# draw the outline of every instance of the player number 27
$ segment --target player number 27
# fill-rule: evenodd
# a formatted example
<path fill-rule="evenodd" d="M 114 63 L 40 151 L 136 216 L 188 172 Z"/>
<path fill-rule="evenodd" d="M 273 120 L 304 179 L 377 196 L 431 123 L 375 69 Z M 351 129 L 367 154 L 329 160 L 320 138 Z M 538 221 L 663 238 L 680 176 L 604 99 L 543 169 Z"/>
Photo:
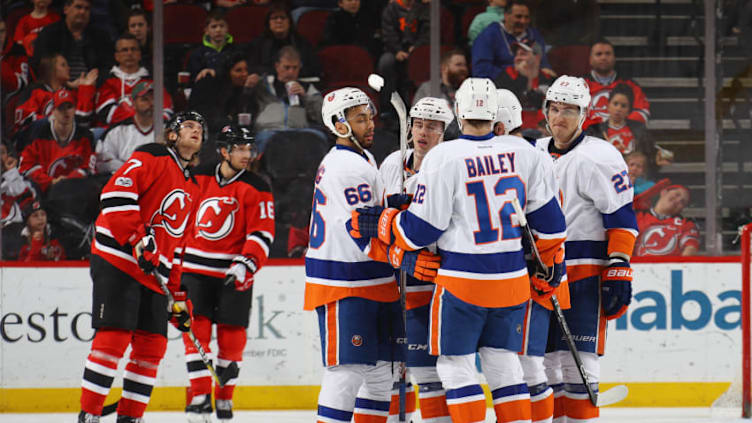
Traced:
<path fill-rule="evenodd" d="M 630 180 L 627 170 L 624 170 L 619 173 L 614 175 L 611 180 L 614 182 L 614 187 L 617 193 L 620 193 L 628 189 L 634 187 Z"/>
<path fill-rule="evenodd" d="M 518 226 L 512 223 L 511 216 L 515 213 L 511 202 L 513 198 L 518 197 L 521 204 L 525 204 L 525 184 L 516 176 L 500 177 L 493 188 L 493 193 L 502 198 L 501 206 L 498 211 L 498 220 L 492 217 L 484 180 L 468 183 L 466 185 L 468 195 L 474 197 L 479 230 L 474 232 L 474 240 L 476 244 L 485 244 L 497 241 L 518 238 L 522 235 Z"/>

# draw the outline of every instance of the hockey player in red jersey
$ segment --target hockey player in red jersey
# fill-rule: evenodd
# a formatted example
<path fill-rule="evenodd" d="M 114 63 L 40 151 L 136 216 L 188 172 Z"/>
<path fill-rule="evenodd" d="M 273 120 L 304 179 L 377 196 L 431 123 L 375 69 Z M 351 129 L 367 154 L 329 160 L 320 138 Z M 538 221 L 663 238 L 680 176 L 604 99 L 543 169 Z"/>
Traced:
<path fill-rule="evenodd" d="M 252 286 L 255 274 L 267 260 L 274 236 L 274 203 L 270 187 L 264 179 L 246 169 L 256 156 L 255 140 L 248 129 L 228 125 L 220 131 L 217 142 L 221 161 L 196 168 L 195 174 L 202 193 L 196 200 L 197 208 L 191 231 L 186 242 L 182 265 L 182 281 L 194 306 L 193 332 L 208 353 L 212 330 L 212 323 L 216 325 L 218 351 L 216 369 L 218 374 L 232 370 L 231 363 L 241 364 L 252 301 Z M 212 407 L 211 403 L 212 381 L 193 343 L 184 335 L 186 360 L 192 398 L 186 409 L 189 422 L 211 422 Z M 232 417 L 232 401 L 237 375 L 223 375 L 230 378 L 224 386 L 215 385 L 214 389 L 217 418 L 221 421 L 229 421 Z"/>
<path fill-rule="evenodd" d="M 200 149 L 206 134 L 206 124 L 202 116 L 194 112 L 181 112 L 171 120 L 166 131 L 166 144 L 148 144 L 137 149 L 131 157 L 111 178 L 101 192 L 101 212 L 96 221 L 95 239 L 92 245 L 91 272 L 93 283 L 92 306 L 92 325 L 96 332 L 83 374 L 79 423 L 98 423 L 106 397 L 116 376 L 118 363 L 130 344 L 131 352 L 124 376 L 123 391 L 117 410 L 117 423 L 140 423 L 156 380 L 157 369 L 167 347 L 167 320 L 184 332 L 190 325 L 190 302 L 185 291 L 178 284 L 178 270 L 173 267 L 173 257 L 183 246 L 183 234 L 188 226 L 199 188 L 188 167 Z M 170 304 L 155 277 L 155 271 L 168 280 L 168 286 L 174 298 L 174 304 Z"/>

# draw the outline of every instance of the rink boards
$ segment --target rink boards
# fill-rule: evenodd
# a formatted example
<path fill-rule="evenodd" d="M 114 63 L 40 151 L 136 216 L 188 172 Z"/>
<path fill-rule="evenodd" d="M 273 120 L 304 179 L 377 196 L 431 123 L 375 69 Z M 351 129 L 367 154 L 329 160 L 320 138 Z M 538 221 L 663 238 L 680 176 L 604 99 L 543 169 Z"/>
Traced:
<path fill-rule="evenodd" d="M 616 383 L 626 383 L 631 394 L 619 406 L 708 406 L 726 390 L 731 382 L 740 378 L 741 357 L 740 302 L 740 268 L 738 257 L 678 263 L 635 263 L 634 300 L 627 315 L 609 324 L 606 354 L 602 361 L 602 390 Z M 87 267 L 73 264 L 65 267 L 1 267 L 0 273 L 0 412 L 78 411 L 79 386 L 93 331 L 90 326 L 91 283 Z M 256 278 L 247 344 L 234 403 L 236 408 L 283 409 L 315 409 L 321 373 L 320 347 L 315 313 L 303 311 L 304 269 L 300 261 L 279 261 L 261 270 Z M 177 332 L 171 327 L 167 353 L 161 365 L 150 408 L 154 410 L 180 409 L 184 406 L 187 378 L 183 355 L 183 345 Z M 121 392 L 116 387 L 111 394 L 112 399 L 118 398 Z M 119 377 L 114 386 L 121 386 Z"/>

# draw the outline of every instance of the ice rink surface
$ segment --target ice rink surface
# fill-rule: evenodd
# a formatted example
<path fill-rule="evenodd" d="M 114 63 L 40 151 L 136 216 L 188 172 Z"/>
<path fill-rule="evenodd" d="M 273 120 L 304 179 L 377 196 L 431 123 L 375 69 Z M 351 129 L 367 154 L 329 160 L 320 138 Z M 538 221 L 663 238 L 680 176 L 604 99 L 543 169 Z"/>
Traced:
<path fill-rule="evenodd" d="M 603 408 L 601 412 L 600 423 L 632 423 L 637 422 L 646 423 L 749 423 L 750 420 L 740 418 L 740 409 L 681 408 Z M 237 411 L 232 422 L 243 423 L 315 423 L 315 411 Z M 0 422 L 5 423 L 76 423 L 76 415 L 71 413 L 59 414 L 52 413 L 48 414 L 0 414 Z M 185 413 L 176 412 L 147 412 L 145 416 L 145 423 L 186 423 Z M 113 414 L 102 419 L 102 423 L 115 423 L 115 418 Z M 493 411 L 489 409 L 486 422 L 490 423 L 495 422 Z M 419 423 L 423 420 L 417 419 L 413 423 Z"/>

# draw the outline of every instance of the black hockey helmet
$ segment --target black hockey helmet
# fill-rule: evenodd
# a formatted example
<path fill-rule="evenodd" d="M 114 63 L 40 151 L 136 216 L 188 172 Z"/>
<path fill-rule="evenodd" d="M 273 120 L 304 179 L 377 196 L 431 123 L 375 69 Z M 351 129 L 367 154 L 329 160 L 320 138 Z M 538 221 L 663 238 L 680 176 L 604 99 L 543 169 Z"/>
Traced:
<path fill-rule="evenodd" d="M 229 150 L 234 145 L 255 144 L 255 138 L 252 132 L 247 128 L 235 125 L 225 125 L 220 131 L 216 141 L 217 148 L 223 147 Z"/>
<path fill-rule="evenodd" d="M 207 142 L 209 134 L 208 133 L 208 126 L 206 121 L 203 116 L 199 113 L 194 111 L 182 111 L 175 114 L 172 118 L 167 124 L 167 129 L 176 133 L 178 133 L 181 126 L 184 122 L 189 121 L 196 121 L 202 126 L 203 130 L 203 135 L 202 142 Z"/>

